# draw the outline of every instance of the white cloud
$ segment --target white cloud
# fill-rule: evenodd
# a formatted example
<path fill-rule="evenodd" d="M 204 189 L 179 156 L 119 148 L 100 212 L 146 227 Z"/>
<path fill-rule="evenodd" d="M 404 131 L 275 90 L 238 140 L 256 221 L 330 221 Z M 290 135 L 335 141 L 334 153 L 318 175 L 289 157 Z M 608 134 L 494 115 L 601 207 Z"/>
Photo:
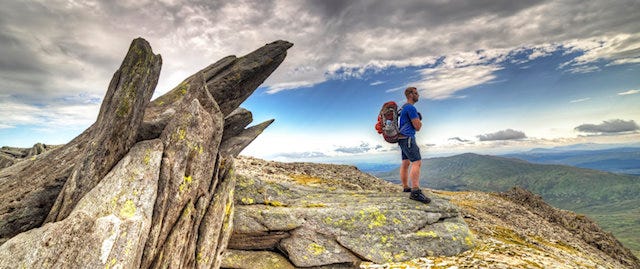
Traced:
<path fill-rule="evenodd" d="M 486 83 L 496 78 L 494 72 L 503 68 L 495 65 L 473 65 L 459 68 L 453 67 L 438 67 L 419 70 L 422 76 L 421 80 L 409 84 L 420 89 L 420 94 L 422 98 L 435 99 L 437 100 L 458 97 L 455 92 L 471 87 Z"/>
<path fill-rule="evenodd" d="M 591 99 L 592 98 L 582 98 L 580 99 L 572 100 L 568 103 L 577 103 L 587 101 Z"/>
<path fill-rule="evenodd" d="M 285 61 L 264 83 L 270 93 L 311 86 L 327 80 L 349 77 L 359 78 L 368 71 L 376 72 L 391 67 L 420 67 L 422 78 L 414 83 L 422 90 L 422 96 L 433 99 L 462 98 L 460 90 L 492 81 L 504 63 L 514 61 L 522 63 L 548 55 L 560 49 L 569 49 L 583 54 L 562 66 L 572 72 L 595 72 L 600 64 L 610 65 L 640 62 L 640 34 L 639 13 L 629 6 L 636 5 L 634 0 L 610 2 L 604 1 L 551 1 L 472 2 L 422 1 L 212 1 L 197 2 L 174 0 L 150 1 L 3 1 L 0 19 L 0 94 L 21 95 L 26 98 L 9 102 L 0 99 L 0 107 L 14 106 L 12 113 L 22 115 L 33 114 L 33 109 L 55 118 L 86 122 L 85 115 L 70 116 L 71 112 L 88 113 L 81 107 L 70 107 L 68 112 L 55 109 L 64 105 L 37 107 L 36 103 L 53 104 L 59 97 L 85 94 L 103 96 L 110 78 L 122 59 L 131 40 L 139 36 L 145 37 L 163 58 L 162 73 L 155 96 L 171 89 L 190 74 L 225 56 L 233 54 L 240 56 L 274 40 L 283 39 L 294 43 Z M 43 124 L 42 117 L 26 116 L 20 118 L 4 113 L 0 119 L 3 126 L 26 123 Z"/>
<path fill-rule="evenodd" d="M 560 68 L 568 67 L 570 72 L 575 73 L 585 73 L 600 70 L 595 64 L 604 61 L 608 66 L 640 62 L 640 33 L 633 34 L 623 33 L 622 34 L 601 36 L 596 38 L 571 40 L 564 44 L 570 51 L 583 53 L 583 54 L 561 65 Z"/>
<path fill-rule="evenodd" d="M 0 106 L 0 125 L 6 128 L 10 128 L 22 125 L 32 125 L 39 126 L 43 129 L 58 129 L 84 127 L 88 126 L 96 120 L 99 110 L 100 104 L 95 102 L 94 98 L 90 96 L 86 98 L 75 97 L 50 103 L 43 106 L 25 104 L 25 103 L 14 99 L 6 100 L 2 100 L 2 106 Z"/>
<path fill-rule="evenodd" d="M 640 93 L 640 90 L 629 90 L 625 92 L 621 92 L 617 94 L 619 95 L 630 95 Z"/>

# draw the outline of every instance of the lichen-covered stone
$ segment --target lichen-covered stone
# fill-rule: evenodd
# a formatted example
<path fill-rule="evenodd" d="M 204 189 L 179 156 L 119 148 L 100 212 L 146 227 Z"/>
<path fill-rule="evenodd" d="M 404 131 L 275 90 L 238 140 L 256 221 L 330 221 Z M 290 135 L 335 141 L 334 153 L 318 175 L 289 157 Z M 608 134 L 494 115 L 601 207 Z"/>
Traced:
<path fill-rule="evenodd" d="M 288 261 L 288 259 L 279 254 L 268 251 L 254 251 L 232 250 L 226 250 L 223 256 L 222 267 L 224 268 L 245 269 L 292 269 L 296 268 Z"/>
<path fill-rule="evenodd" d="M 140 264 L 143 246 L 148 236 L 156 195 L 157 181 L 162 153 L 162 143 L 158 140 L 139 142 L 131 150 L 89 193 L 82 198 L 68 217 L 61 221 L 47 224 L 42 227 L 19 234 L 0 246 L 0 268 L 99 268 L 119 266 L 126 268 L 137 268 Z"/>
<path fill-rule="evenodd" d="M 136 142 L 138 128 L 142 122 L 145 108 L 149 102 L 158 81 L 162 60 L 160 55 L 155 55 L 147 41 L 141 38 L 137 38 L 132 42 L 128 52 L 120 67 L 114 74 L 100 109 L 99 114 L 85 148 L 78 159 L 70 175 L 53 205 L 45 221 L 50 222 L 62 220 L 71 212 L 79 200 L 98 183 L 101 178 L 123 157 Z"/>
<path fill-rule="evenodd" d="M 402 261 L 433 255 L 456 255 L 473 247 L 474 238 L 463 220 L 457 207 L 441 196 L 428 193 L 432 200 L 430 204 L 424 204 L 408 199 L 408 194 L 400 192 L 399 188 L 385 192 L 375 191 L 354 191 L 349 184 L 341 185 L 343 175 L 330 178 L 332 174 L 313 169 L 314 165 L 299 164 L 295 170 L 285 170 L 292 175 L 283 177 L 278 173 L 253 173 L 266 168 L 260 161 L 253 159 L 241 159 L 236 194 L 236 213 L 234 221 L 234 231 L 229 247 L 248 250 L 275 248 L 282 249 L 295 266 L 304 267 L 343 264 L 355 264 L 361 260 L 377 262 Z M 387 187 L 386 182 L 379 182 L 379 190 Z M 277 169 L 278 163 L 270 163 L 269 169 Z M 303 179 L 297 173 L 307 171 Z M 369 185 L 378 179 L 372 179 Z M 279 233 L 284 236 L 274 237 Z"/>

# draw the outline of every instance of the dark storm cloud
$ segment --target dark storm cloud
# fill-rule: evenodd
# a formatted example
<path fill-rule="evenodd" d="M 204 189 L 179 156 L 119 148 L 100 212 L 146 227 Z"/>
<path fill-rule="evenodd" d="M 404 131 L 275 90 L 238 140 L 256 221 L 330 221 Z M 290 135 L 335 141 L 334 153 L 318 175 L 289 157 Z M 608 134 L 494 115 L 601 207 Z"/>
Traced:
<path fill-rule="evenodd" d="M 579 126 L 575 127 L 575 130 L 580 132 L 600 134 L 606 134 L 623 133 L 636 131 L 640 130 L 640 128 L 637 123 L 633 120 L 626 121 L 619 119 L 612 119 L 614 120 L 605 121 L 600 124 L 583 124 Z"/>
<path fill-rule="evenodd" d="M 507 130 L 503 130 L 493 133 L 486 134 L 476 136 L 478 137 L 480 141 L 489 141 L 510 140 L 515 140 L 527 138 L 524 132 L 519 131 L 511 129 L 505 129 Z"/>

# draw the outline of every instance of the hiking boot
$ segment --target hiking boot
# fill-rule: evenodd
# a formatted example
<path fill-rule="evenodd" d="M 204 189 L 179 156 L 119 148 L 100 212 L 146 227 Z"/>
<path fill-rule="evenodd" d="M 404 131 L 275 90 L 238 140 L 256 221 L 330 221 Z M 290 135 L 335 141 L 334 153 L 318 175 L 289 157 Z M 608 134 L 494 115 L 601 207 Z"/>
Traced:
<path fill-rule="evenodd" d="M 408 187 L 407 187 L 403 189 L 403 192 L 411 192 L 412 189 Z"/>
<path fill-rule="evenodd" d="M 426 204 L 431 202 L 431 199 L 425 196 L 420 189 L 416 190 L 412 190 L 410 195 L 410 199 L 418 201 Z"/>

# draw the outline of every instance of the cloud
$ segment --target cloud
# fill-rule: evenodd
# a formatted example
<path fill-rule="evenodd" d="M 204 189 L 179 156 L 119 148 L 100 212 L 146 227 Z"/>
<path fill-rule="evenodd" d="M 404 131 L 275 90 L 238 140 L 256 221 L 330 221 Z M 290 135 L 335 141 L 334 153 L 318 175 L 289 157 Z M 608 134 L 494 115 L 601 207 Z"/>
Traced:
<path fill-rule="evenodd" d="M 374 149 L 373 147 L 372 147 L 367 143 L 362 142 L 359 146 L 347 147 L 340 147 L 334 150 L 335 152 L 351 154 L 355 154 L 364 153 Z M 379 145 L 375 147 L 375 149 L 379 149 L 383 147 Z"/>
<path fill-rule="evenodd" d="M 451 137 L 453 138 L 449 138 L 448 141 L 456 141 L 464 143 L 474 142 L 473 141 L 460 138 L 461 137 Z"/>
<path fill-rule="evenodd" d="M 619 95 L 630 95 L 640 93 L 640 90 L 629 90 L 625 92 L 621 92 L 617 94 Z"/>
<path fill-rule="evenodd" d="M 314 158 L 318 158 L 327 157 L 327 155 L 321 152 L 289 152 L 287 153 L 279 153 L 274 156 L 274 158 L 278 158 L 280 157 L 289 159 L 293 159 Z"/>
<path fill-rule="evenodd" d="M 508 140 L 515 140 L 527 138 L 524 132 L 519 131 L 511 129 L 505 129 L 507 130 L 503 130 L 493 133 L 486 134 L 476 136 L 478 137 L 480 141 L 487 141 Z"/>
<path fill-rule="evenodd" d="M 419 70 L 422 76 L 421 80 L 410 83 L 410 85 L 414 86 L 420 90 L 421 97 L 425 98 L 438 100 L 459 97 L 456 93 L 461 90 L 486 83 L 496 78 L 494 72 L 503 68 L 496 65 L 472 65 L 463 67 L 445 67 L 430 68 Z"/>
<path fill-rule="evenodd" d="M 419 67 L 421 78 L 414 82 L 423 89 L 422 97 L 434 99 L 461 98 L 460 90 L 492 81 L 505 63 L 510 63 L 519 52 L 524 62 L 547 56 L 559 50 L 574 52 L 579 56 L 562 66 L 572 72 L 592 72 L 604 64 L 640 63 L 640 28 L 637 11 L 629 6 L 636 3 L 632 0 L 620 2 L 595 1 L 588 4 L 577 1 L 479 1 L 465 2 L 409 0 L 405 1 L 300 1 L 278 0 L 252 1 L 192 1 L 174 0 L 152 1 L 32 1 L 4 0 L 0 15 L 0 93 L 23 97 L 17 114 L 29 113 L 30 108 L 60 98 L 86 93 L 102 96 L 132 39 L 139 36 L 144 37 L 163 58 L 162 74 L 154 97 L 171 89 L 190 74 L 225 56 L 233 54 L 240 56 L 274 40 L 284 39 L 294 43 L 285 61 L 263 84 L 272 94 L 287 90 L 309 87 L 327 80 L 361 76 L 368 71 L 376 72 L 393 67 Z"/>
<path fill-rule="evenodd" d="M 579 126 L 575 127 L 575 130 L 580 132 L 596 134 L 608 134 L 623 133 L 632 132 L 640 130 L 640 128 L 636 122 L 632 120 L 627 121 L 619 119 L 611 119 L 613 120 L 604 121 L 600 124 L 583 124 Z"/>
<path fill-rule="evenodd" d="M 370 82 L 370 86 L 374 86 L 386 83 L 387 82 L 381 81 L 376 81 L 371 83 Z"/>
<path fill-rule="evenodd" d="M 582 98 L 580 99 L 572 100 L 568 103 L 575 103 L 587 101 L 591 99 L 592 98 Z"/>
<path fill-rule="evenodd" d="M 63 128 L 75 128 L 88 126 L 96 120 L 99 110 L 101 98 L 93 95 L 76 95 L 53 100 L 45 105 L 31 105 L 14 98 L 8 97 L 0 98 L 2 105 L 0 108 L 0 126 L 7 128 L 11 128 L 22 125 L 33 125 L 38 126 L 43 129 L 53 130 Z"/>

